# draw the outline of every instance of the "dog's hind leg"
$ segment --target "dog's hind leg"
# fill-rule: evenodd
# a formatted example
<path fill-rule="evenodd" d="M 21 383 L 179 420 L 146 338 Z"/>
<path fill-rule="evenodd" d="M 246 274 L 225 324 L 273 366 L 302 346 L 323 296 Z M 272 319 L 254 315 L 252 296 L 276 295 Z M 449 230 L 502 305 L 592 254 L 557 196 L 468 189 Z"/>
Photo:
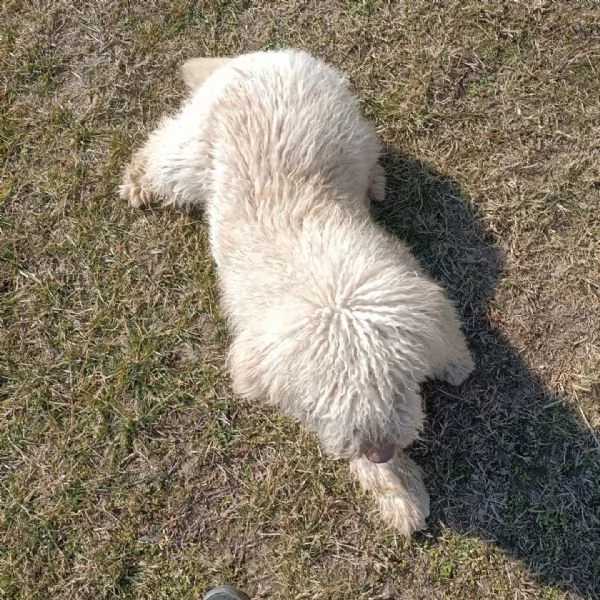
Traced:
<path fill-rule="evenodd" d="M 173 204 L 189 208 L 196 205 L 202 205 L 205 193 L 206 173 L 210 159 L 206 139 L 203 122 L 199 115 L 206 100 L 201 93 L 194 95 L 178 114 L 164 120 L 150 136 L 145 146 L 136 152 L 125 172 L 119 191 L 121 197 L 126 200 L 134 207 L 153 207 Z M 182 76 L 187 86 L 194 91 L 201 87 L 203 82 L 215 71 L 226 64 L 231 58 L 195 58 L 186 62 L 182 67 Z"/>
<path fill-rule="evenodd" d="M 416 531 L 426 529 L 426 520 L 429 515 L 429 496 L 424 485 L 420 468 L 400 450 L 389 462 L 381 464 L 372 463 L 365 457 L 352 460 L 350 464 L 350 469 L 364 489 L 373 493 L 379 503 L 382 519 L 405 536 L 409 536 Z"/>
<path fill-rule="evenodd" d="M 125 171 L 119 191 L 121 197 L 126 200 L 134 207 L 152 207 L 174 205 L 185 208 L 196 206 L 203 206 L 206 193 L 206 181 L 210 158 L 205 139 L 204 123 L 198 118 L 198 103 L 188 103 L 179 113 L 162 121 L 156 130 L 152 132 L 146 144 L 136 152 Z"/>

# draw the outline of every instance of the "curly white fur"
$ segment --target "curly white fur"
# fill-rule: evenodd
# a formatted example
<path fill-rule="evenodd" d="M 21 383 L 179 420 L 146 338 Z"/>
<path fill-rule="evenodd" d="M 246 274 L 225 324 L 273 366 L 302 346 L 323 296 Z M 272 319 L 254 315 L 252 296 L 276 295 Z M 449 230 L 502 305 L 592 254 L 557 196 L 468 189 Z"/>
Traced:
<path fill-rule="evenodd" d="M 289 51 L 247 54 L 233 59 L 195 59 L 185 65 L 182 74 L 194 93 L 176 116 L 166 119 L 135 156 L 125 174 L 120 194 L 134 206 L 169 204 L 202 205 L 207 215 L 212 251 L 217 264 L 225 310 L 231 322 L 233 340 L 228 362 L 236 394 L 275 403 L 316 432 L 329 455 L 351 460 L 351 469 L 363 486 L 377 496 L 384 519 L 405 534 L 424 527 L 430 505 L 419 468 L 401 451 L 417 438 L 423 422 L 419 384 L 429 377 L 438 377 L 458 385 L 474 367 L 454 309 L 439 286 L 426 277 L 406 247 L 375 224 L 368 212 L 368 197 L 382 199 L 385 181 L 378 162 L 379 144 L 373 129 L 363 118 L 345 80 L 339 73 L 303 52 Z"/>

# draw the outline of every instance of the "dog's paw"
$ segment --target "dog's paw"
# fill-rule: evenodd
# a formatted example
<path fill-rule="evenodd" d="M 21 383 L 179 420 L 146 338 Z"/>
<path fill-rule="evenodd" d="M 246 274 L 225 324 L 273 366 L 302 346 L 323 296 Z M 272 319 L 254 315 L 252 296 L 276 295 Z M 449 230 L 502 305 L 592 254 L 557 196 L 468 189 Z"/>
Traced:
<path fill-rule="evenodd" d="M 428 493 L 423 482 L 421 470 L 406 454 L 401 452 L 383 467 L 387 472 L 387 485 L 380 486 L 376 493 L 382 518 L 389 525 L 399 531 L 402 535 L 409 536 L 415 532 L 427 528 L 426 520 L 429 515 L 430 506 Z"/>
<path fill-rule="evenodd" d="M 383 202 L 385 198 L 386 178 L 385 171 L 381 165 L 378 162 L 373 169 L 370 178 L 368 191 L 368 195 L 371 201 L 378 202 Z"/>
<path fill-rule="evenodd" d="M 404 453 L 400 452 L 389 462 L 382 464 L 376 464 L 369 461 L 364 457 L 351 462 L 351 469 L 365 489 L 373 493 L 379 504 L 382 519 L 389 525 L 405 536 L 409 536 L 416 531 L 426 529 L 426 520 L 429 515 L 429 497 L 424 484 L 420 468 Z"/>
<path fill-rule="evenodd" d="M 119 195 L 122 199 L 127 201 L 133 208 L 142 208 L 151 206 L 155 204 L 152 199 L 152 195 L 145 191 L 142 187 L 131 182 L 124 182 L 119 188 Z"/>
<path fill-rule="evenodd" d="M 474 370 L 474 364 L 471 356 L 467 355 L 461 362 L 449 364 L 445 365 L 442 369 L 439 378 L 444 381 L 445 381 L 454 386 L 458 386 L 464 382 Z"/>
<path fill-rule="evenodd" d="M 388 525 L 404 536 L 409 537 L 415 532 L 427 529 L 427 525 L 426 520 L 429 515 L 429 500 L 425 505 L 414 501 L 411 497 L 389 494 L 378 496 L 378 501 L 382 520 Z"/>
<path fill-rule="evenodd" d="M 122 183 L 119 189 L 119 196 L 130 204 L 133 208 L 142 208 L 155 206 L 160 204 L 159 198 L 143 184 L 145 173 L 145 167 L 143 162 L 138 156 L 134 156 L 132 161 L 127 168 L 124 174 Z"/>

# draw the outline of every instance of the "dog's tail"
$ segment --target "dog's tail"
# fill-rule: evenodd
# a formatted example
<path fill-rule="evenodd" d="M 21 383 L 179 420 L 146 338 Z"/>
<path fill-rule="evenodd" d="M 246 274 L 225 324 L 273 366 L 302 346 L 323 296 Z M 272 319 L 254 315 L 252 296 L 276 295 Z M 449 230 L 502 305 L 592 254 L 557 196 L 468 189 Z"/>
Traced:
<path fill-rule="evenodd" d="M 182 65 L 181 70 L 182 77 L 185 83 L 190 90 L 197 90 L 211 74 L 231 60 L 231 58 L 225 57 L 201 57 L 199 58 L 193 58 L 188 60 Z"/>
<path fill-rule="evenodd" d="M 405 536 L 409 536 L 414 532 L 426 528 L 426 520 L 429 515 L 429 496 L 424 485 L 420 468 L 402 452 L 398 452 L 388 463 L 378 464 L 371 462 L 366 458 L 351 460 L 350 469 L 364 489 L 374 494 L 379 504 L 382 517 L 384 521 Z"/>

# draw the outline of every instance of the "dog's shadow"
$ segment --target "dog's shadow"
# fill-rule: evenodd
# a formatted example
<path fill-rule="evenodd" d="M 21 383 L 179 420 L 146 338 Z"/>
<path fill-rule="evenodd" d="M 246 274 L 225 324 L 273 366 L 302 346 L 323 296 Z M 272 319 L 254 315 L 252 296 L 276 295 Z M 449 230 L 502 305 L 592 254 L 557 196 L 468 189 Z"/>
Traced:
<path fill-rule="evenodd" d="M 457 304 L 476 363 L 476 372 L 458 389 L 436 383 L 426 385 L 424 392 L 428 423 L 423 442 L 416 445 L 411 453 L 423 467 L 432 500 L 430 532 L 436 538 L 443 524 L 465 534 L 476 535 L 497 544 L 526 565 L 541 582 L 595 597 L 600 595 L 600 463 L 596 440 L 561 399 L 547 392 L 516 351 L 491 324 L 486 313 L 503 268 L 502 256 L 476 209 L 462 195 L 459 187 L 427 166 L 390 149 L 382 157 L 388 179 L 386 202 L 374 208 L 374 215 L 387 229 L 408 243 L 430 274 L 442 283 Z"/>

